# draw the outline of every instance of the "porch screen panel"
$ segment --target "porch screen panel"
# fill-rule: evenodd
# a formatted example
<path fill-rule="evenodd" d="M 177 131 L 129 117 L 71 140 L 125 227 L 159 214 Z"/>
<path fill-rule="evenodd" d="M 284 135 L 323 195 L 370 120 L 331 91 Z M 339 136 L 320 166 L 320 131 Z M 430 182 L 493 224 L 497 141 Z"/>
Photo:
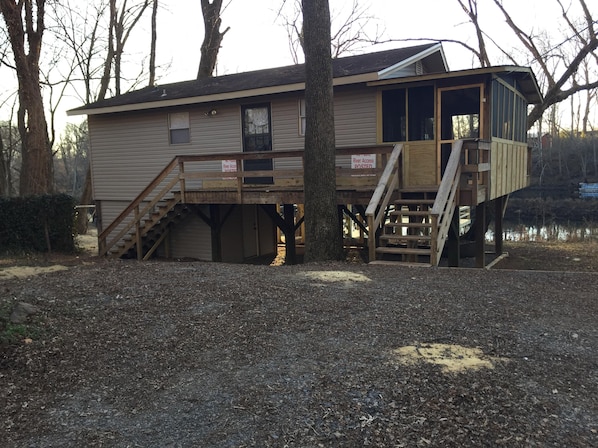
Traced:
<path fill-rule="evenodd" d="M 434 139 L 434 86 L 422 86 L 424 87 L 408 88 L 408 141 L 421 141 Z"/>
<path fill-rule="evenodd" d="M 382 111 L 383 133 L 383 142 L 397 142 L 406 141 L 406 93 L 405 89 L 394 89 L 392 90 L 386 90 L 382 92 Z"/>

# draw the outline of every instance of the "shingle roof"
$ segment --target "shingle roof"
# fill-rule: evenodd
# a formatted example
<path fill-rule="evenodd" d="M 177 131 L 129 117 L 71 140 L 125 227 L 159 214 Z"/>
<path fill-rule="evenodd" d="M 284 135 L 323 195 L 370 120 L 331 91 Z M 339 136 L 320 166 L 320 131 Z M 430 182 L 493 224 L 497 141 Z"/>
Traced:
<path fill-rule="evenodd" d="M 267 69 L 168 84 L 144 88 L 90 104 L 74 109 L 69 113 L 85 113 L 86 110 L 108 108 L 122 106 L 220 94 L 287 85 L 304 82 L 305 72 L 304 64 Z M 333 78 L 339 78 L 377 72 L 416 55 L 437 44 L 428 44 L 340 58 L 333 59 Z"/>

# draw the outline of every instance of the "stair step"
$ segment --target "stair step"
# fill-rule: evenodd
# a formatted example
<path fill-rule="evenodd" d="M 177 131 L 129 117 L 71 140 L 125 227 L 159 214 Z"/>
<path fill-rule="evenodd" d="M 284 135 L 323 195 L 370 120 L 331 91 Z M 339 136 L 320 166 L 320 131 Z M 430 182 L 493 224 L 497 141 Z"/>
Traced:
<path fill-rule="evenodd" d="M 386 241 L 396 240 L 403 241 L 430 241 L 432 236 L 426 235 L 409 235 L 389 234 L 382 234 L 379 238 Z"/>
<path fill-rule="evenodd" d="M 437 186 L 439 185 L 417 185 L 419 186 L 414 186 L 406 187 L 401 189 L 401 193 L 422 193 L 437 192 L 439 187 Z"/>
<path fill-rule="evenodd" d="M 433 266 L 429 263 L 408 262 L 402 261 L 379 260 L 374 260 L 369 262 L 369 264 L 376 265 L 386 265 L 390 266 L 392 265 L 396 266 L 415 267 L 429 267 Z"/>
<path fill-rule="evenodd" d="M 429 216 L 431 212 L 423 210 L 410 211 L 412 210 L 410 210 L 397 210 L 390 213 L 391 216 Z"/>
<path fill-rule="evenodd" d="M 385 224 L 385 227 L 390 228 L 431 228 L 432 223 L 413 222 L 415 223 L 406 223 L 398 222 L 394 223 L 390 222 Z"/>
<path fill-rule="evenodd" d="M 430 248 L 412 248 L 390 247 L 379 247 L 375 249 L 377 253 L 385 254 L 404 255 L 430 255 Z"/>
<path fill-rule="evenodd" d="M 433 205 L 435 201 L 434 199 L 398 199 L 394 201 L 395 206 L 396 205 Z"/>

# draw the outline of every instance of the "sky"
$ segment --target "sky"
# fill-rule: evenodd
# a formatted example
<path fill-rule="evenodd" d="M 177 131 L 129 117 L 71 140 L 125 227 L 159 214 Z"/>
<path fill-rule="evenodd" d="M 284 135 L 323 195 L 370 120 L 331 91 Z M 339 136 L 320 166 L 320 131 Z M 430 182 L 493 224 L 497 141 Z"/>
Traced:
<path fill-rule="evenodd" d="M 224 12 L 222 29 L 231 26 L 224 38 L 218 58 L 218 73 L 223 74 L 293 64 L 285 30 L 276 16 L 283 0 L 232 0 Z M 473 27 L 467 23 L 467 19 L 456 0 L 358 0 L 363 5 L 369 5 L 368 14 L 378 19 L 371 20 L 369 29 L 376 27 L 382 31 L 384 37 L 397 39 L 430 37 L 436 39 L 449 38 L 462 40 L 476 46 Z M 162 79 L 167 82 L 193 79 L 196 73 L 200 54 L 192 47 L 195 42 L 198 49 L 203 37 L 203 27 L 201 21 L 201 9 L 198 0 L 164 0 L 165 7 L 159 12 L 160 28 L 158 36 L 160 60 L 172 60 L 172 70 Z M 559 13 L 548 9 L 546 0 L 504 0 L 505 5 L 516 7 L 518 17 L 523 17 L 526 24 L 537 23 L 537 27 L 544 26 L 546 19 Z M 450 69 L 472 68 L 472 55 L 458 45 L 444 44 Z M 487 26 L 499 31 L 504 25 L 502 20 L 496 20 L 496 8 L 491 5 L 491 0 L 480 0 L 480 16 L 487 19 Z M 330 0 L 331 13 L 333 21 L 345 16 L 353 0 Z M 411 44 L 400 42 L 374 47 L 380 50 Z M 486 11 L 492 11 L 492 14 L 485 15 Z"/>
<path fill-rule="evenodd" d="M 224 37 L 218 57 L 217 74 L 220 75 L 293 64 L 285 29 L 277 15 L 283 0 L 225 0 L 226 8 L 222 15 L 222 28 L 231 27 Z M 368 23 L 369 30 L 378 29 L 384 39 L 424 38 L 439 39 L 458 39 L 477 47 L 472 26 L 456 0 L 359 0 L 360 5 L 368 5 L 368 14 L 374 18 Z M 168 71 L 158 70 L 158 84 L 194 79 L 196 75 L 200 56 L 199 50 L 203 37 L 203 25 L 199 0 L 161 0 L 161 7 L 158 14 L 158 33 L 157 64 L 163 67 L 169 66 Z M 560 11 L 554 8 L 557 2 L 542 0 L 502 0 L 507 9 L 512 11 L 516 21 L 526 30 L 539 30 L 559 27 Z M 518 45 L 514 40 L 509 41 L 504 20 L 491 0 L 479 0 L 480 16 L 483 28 L 508 47 Z M 478 66 L 470 53 L 457 44 L 444 43 L 444 48 L 450 70 L 471 68 Z M 149 14 L 144 23 L 139 24 L 136 32 L 127 45 L 128 50 L 138 55 L 147 55 L 149 47 Z M 63 127 L 66 122 L 80 122 L 83 117 L 66 117 L 66 110 L 82 105 L 80 99 L 72 97 L 65 99 L 57 113 L 58 128 Z M 333 24 L 346 15 L 354 0 L 329 0 Z M 395 42 L 363 49 L 359 52 L 375 51 L 423 43 L 419 42 Z M 5 86 L 6 71 L 0 67 L 0 78 Z M 497 65 L 505 62 L 496 57 L 492 60 Z M 133 65 L 133 69 L 138 71 L 138 66 Z M 563 0 L 570 3 L 576 0 Z"/>

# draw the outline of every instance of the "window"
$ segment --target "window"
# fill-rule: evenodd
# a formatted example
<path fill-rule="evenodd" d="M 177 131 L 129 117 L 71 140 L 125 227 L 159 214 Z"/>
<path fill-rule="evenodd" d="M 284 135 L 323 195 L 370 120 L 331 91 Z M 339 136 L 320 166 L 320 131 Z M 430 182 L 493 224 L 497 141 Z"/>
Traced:
<path fill-rule="evenodd" d="M 305 135 L 306 119 L 306 110 L 305 99 L 300 99 L 299 102 L 299 135 L 303 136 Z"/>
<path fill-rule="evenodd" d="M 179 113 L 173 113 L 169 114 L 169 132 L 170 144 L 179 144 L 190 143 L 189 112 L 181 112 Z"/>

